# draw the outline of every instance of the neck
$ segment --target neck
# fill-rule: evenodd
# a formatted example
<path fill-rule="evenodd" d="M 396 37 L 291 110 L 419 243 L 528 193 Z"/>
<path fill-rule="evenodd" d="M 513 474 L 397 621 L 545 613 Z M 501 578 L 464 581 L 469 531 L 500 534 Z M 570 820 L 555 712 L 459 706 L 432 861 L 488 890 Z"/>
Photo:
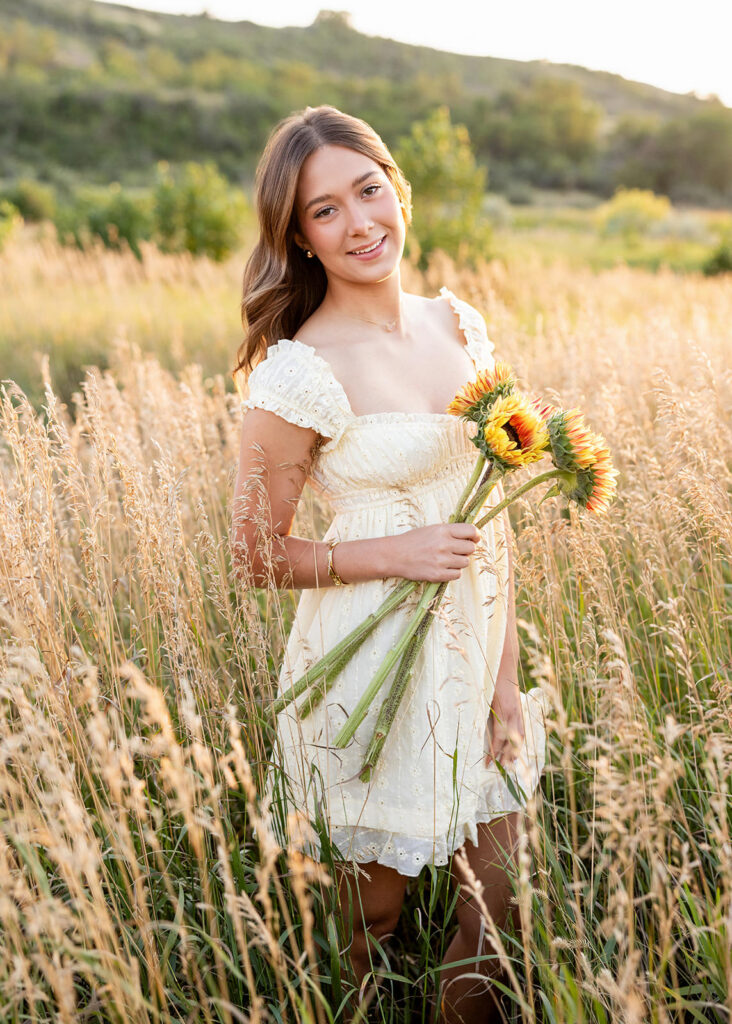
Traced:
<path fill-rule="evenodd" d="M 404 319 L 404 314 L 399 269 L 382 281 L 364 284 L 359 284 L 338 279 L 329 279 L 326 295 L 322 304 L 331 313 L 352 319 L 361 319 L 370 325 L 394 325 L 391 333 L 395 336 L 405 337 L 409 331 Z"/>

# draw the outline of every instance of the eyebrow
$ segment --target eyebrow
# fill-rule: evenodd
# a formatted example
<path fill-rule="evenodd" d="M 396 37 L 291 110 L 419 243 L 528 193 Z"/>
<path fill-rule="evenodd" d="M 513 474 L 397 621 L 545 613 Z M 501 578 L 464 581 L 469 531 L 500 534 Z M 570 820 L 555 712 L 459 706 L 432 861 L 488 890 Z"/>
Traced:
<path fill-rule="evenodd" d="M 329 199 L 333 198 L 333 194 L 324 194 L 310 200 L 304 208 L 306 212 L 311 206 Z M 354 180 L 351 187 L 354 188 L 369 177 L 375 174 L 378 174 L 378 170 L 374 169 L 368 171 Z"/>

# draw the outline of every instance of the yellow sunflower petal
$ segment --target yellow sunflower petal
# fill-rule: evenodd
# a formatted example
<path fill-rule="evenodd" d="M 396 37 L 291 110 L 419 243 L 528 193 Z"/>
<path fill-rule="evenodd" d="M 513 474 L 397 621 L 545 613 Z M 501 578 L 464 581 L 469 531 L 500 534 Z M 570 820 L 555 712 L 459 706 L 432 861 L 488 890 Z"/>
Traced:
<path fill-rule="evenodd" d="M 498 362 L 490 369 L 479 370 L 475 379 L 462 386 L 448 406 L 446 411 L 454 415 L 461 416 L 475 410 L 479 403 L 484 400 L 489 400 L 491 396 L 512 389 L 516 383 L 516 378 L 509 364 L 502 362 Z"/>

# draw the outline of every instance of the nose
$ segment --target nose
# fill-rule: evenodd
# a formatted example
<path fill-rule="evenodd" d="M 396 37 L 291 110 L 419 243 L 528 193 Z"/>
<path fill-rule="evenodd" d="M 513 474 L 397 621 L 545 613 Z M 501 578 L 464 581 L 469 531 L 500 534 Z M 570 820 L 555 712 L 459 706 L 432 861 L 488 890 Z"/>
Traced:
<path fill-rule="evenodd" d="M 368 234 L 372 227 L 373 223 L 365 209 L 358 204 L 354 204 L 349 207 L 348 218 L 348 226 L 349 234 L 354 235 L 359 235 Z"/>

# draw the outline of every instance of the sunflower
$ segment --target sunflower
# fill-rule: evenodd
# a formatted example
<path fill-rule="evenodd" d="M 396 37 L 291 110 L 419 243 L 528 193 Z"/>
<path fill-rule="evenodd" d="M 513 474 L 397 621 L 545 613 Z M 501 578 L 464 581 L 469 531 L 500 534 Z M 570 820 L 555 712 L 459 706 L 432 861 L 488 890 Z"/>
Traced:
<path fill-rule="evenodd" d="M 584 421 L 583 413 L 577 407 L 567 410 L 559 409 L 553 410 L 547 420 L 550 447 L 553 461 L 557 468 L 571 472 L 577 472 L 587 468 L 592 464 L 595 455 L 594 436 Z"/>
<path fill-rule="evenodd" d="M 560 411 L 559 407 L 549 403 L 545 403 L 537 397 L 530 400 L 531 407 L 548 426 L 550 420 L 552 416 Z M 549 448 L 549 438 L 546 447 Z"/>
<path fill-rule="evenodd" d="M 616 492 L 616 480 L 618 472 L 613 465 L 609 450 L 602 436 L 591 432 L 590 437 L 593 448 L 593 457 L 588 466 L 581 468 L 568 477 L 562 489 L 568 498 L 595 514 L 602 514 L 606 512 Z"/>
<path fill-rule="evenodd" d="M 492 369 L 479 370 L 476 378 L 461 387 L 447 408 L 446 412 L 466 419 L 479 421 L 497 398 L 512 393 L 516 384 L 516 378 L 509 364 L 502 362 L 496 362 Z"/>
<path fill-rule="evenodd" d="M 528 465 L 542 458 L 548 442 L 547 426 L 530 401 L 520 394 L 510 394 L 497 396 L 488 410 L 482 429 L 472 441 L 486 457 L 506 470 Z"/>
<path fill-rule="evenodd" d="M 591 490 L 586 507 L 590 512 L 601 514 L 606 511 L 615 495 L 617 488 L 616 480 L 619 472 L 614 468 L 609 450 L 602 436 L 594 433 L 593 438 L 596 444 L 595 458 L 589 469 L 593 477 Z"/>

